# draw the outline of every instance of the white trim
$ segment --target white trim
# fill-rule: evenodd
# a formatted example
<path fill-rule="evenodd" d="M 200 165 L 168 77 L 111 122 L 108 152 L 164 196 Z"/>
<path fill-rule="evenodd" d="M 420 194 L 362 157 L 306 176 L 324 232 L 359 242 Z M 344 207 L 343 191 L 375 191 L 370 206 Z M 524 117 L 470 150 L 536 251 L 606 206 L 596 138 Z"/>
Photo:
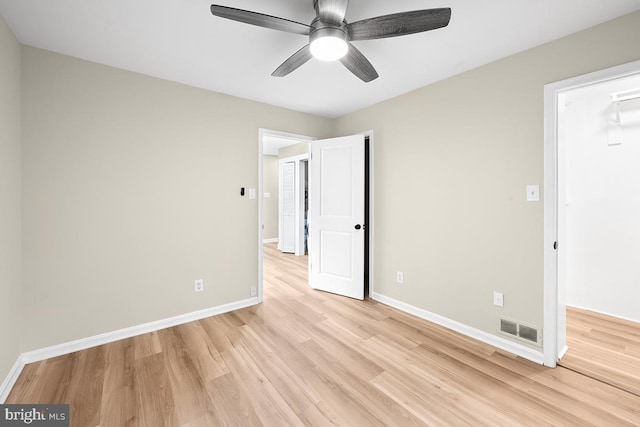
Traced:
<path fill-rule="evenodd" d="M 609 313 L 604 311 L 598 310 L 591 308 L 573 304 L 569 305 L 568 306 L 582 310 L 587 311 L 619 319 L 630 322 L 639 323 L 640 323 L 639 319 L 634 319 L 614 314 Z"/>
<path fill-rule="evenodd" d="M 23 353 L 19 357 L 0 387 L 0 404 L 4 402 L 25 365 L 31 363 L 67 354 L 97 346 L 168 328 L 190 322 L 259 304 L 258 297 L 251 298 L 176 316 L 142 324 L 56 345 Z"/>
<path fill-rule="evenodd" d="M 258 304 L 257 297 L 251 298 L 206 309 L 180 315 L 118 330 L 76 340 L 28 352 L 22 354 L 25 363 L 31 363 L 105 344 L 159 330 L 164 329 L 205 318 L 252 306 Z"/>
<path fill-rule="evenodd" d="M 558 360 L 561 360 L 567 352 L 569 349 L 569 348 L 566 344 L 561 350 L 558 355 Z"/>
<path fill-rule="evenodd" d="M 543 364 L 543 353 L 539 351 L 472 327 L 428 311 L 394 299 L 377 293 L 371 293 L 370 297 L 379 302 L 428 321 L 439 325 L 462 334 L 516 355 L 539 364 Z"/>
<path fill-rule="evenodd" d="M 545 365 L 555 367 L 560 351 L 564 351 L 567 343 L 559 342 L 559 337 L 563 337 L 567 334 L 559 334 L 559 327 L 558 316 L 565 314 L 559 311 L 566 309 L 560 304 L 563 299 L 559 298 L 559 286 L 564 290 L 564 284 L 558 282 L 558 270 L 564 267 L 557 264 L 557 252 L 553 247 L 553 242 L 557 241 L 559 224 L 557 220 L 558 210 L 558 186 L 557 181 L 558 165 L 557 161 L 558 149 L 558 119 L 557 114 L 558 98 L 561 93 L 570 90 L 602 83 L 639 74 L 640 70 L 640 60 L 545 85 L 544 90 L 544 227 L 544 301 L 543 348 Z M 558 250 L 562 250 L 562 242 L 558 242 Z"/>
<path fill-rule="evenodd" d="M 279 243 L 279 238 L 273 238 L 269 239 L 263 239 L 263 244 L 274 243 Z"/>
<path fill-rule="evenodd" d="M 284 158 L 279 158 L 279 162 L 295 162 L 303 160 L 308 160 L 309 158 L 309 153 L 304 153 L 306 154 L 302 154 Z M 306 142 L 304 141 L 299 141 L 302 142 Z"/>
<path fill-rule="evenodd" d="M 26 363 L 25 362 L 22 353 L 17 359 L 7 375 L 5 379 L 0 386 L 0 404 L 4 404 L 9 394 L 16 382 Z"/>
<path fill-rule="evenodd" d="M 557 227 L 557 108 L 556 93 L 545 85 L 544 96 L 545 111 L 544 130 L 545 137 L 543 150 L 544 155 L 543 230 L 543 305 L 543 333 L 542 341 L 545 366 L 555 367 L 558 357 L 558 323 L 557 260 L 557 250 L 553 248 L 558 236 Z"/>

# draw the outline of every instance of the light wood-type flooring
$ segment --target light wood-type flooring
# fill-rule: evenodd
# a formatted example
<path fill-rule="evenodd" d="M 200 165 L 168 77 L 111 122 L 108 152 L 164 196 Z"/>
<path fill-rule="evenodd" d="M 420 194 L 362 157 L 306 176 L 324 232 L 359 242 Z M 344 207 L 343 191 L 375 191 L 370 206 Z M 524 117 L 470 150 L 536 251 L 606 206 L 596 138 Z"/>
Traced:
<path fill-rule="evenodd" d="M 266 245 L 264 304 L 66 355 L 26 366 L 6 403 L 70 403 L 72 426 L 246 426 L 250 425 L 435 426 L 537 426 L 640 425 L 640 397 L 564 368 L 548 369 L 370 300 L 362 302 L 308 289 L 306 258 L 279 254 L 273 245 Z"/>
<path fill-rule="evenodd" d="M 640 324 L 589 311 L 571 307 L 567 307 L 567 342 L 569 350 L 559 363 L 564 367 L 571 369 L 640 396 Z"/>

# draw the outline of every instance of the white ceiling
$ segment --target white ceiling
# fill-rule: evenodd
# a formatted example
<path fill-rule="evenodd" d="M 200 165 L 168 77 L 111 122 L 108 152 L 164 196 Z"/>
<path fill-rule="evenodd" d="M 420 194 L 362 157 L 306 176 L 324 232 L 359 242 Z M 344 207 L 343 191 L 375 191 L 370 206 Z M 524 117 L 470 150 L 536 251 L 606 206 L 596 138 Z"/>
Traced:
<path fill-rule="evenodd" d="M 640 0 L 396 0 L 351 0 L 346 16 L 348 22 L 396 12 L 438 7 L 452 7 L 452 18 L 449 27 L 425 33 L 389 39 L 354 42 L 376 68 L 380 77 L 370 83 L 362 83 L 338 62 L 326 63 L 313 59 L 287 77 L 277 78 L 269 76 L 283 61 L 307 43 L 307 37 L 262 28 L 214 17 L 208 9 L 212 3 L 255 11 L 309 24 L 314 16 L 311 0 L 0 0 L 0 13 L 21 43 L 136 72 L 253 100 L 332 118 L 340 116 L 462 72 L 640 9 Z"/>

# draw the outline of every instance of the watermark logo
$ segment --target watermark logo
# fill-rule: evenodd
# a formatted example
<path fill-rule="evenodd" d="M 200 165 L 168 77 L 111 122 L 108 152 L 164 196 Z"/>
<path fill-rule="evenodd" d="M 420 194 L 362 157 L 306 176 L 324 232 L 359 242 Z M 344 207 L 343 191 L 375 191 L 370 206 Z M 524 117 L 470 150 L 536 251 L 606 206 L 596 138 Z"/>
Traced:
<path fill-rule="evenodd" d="M 2 404 L 0 407 L 0 427 L 30 426 L 39 427 L 69 427 L 69 404 L 46 405 L 38 404 Z"/>

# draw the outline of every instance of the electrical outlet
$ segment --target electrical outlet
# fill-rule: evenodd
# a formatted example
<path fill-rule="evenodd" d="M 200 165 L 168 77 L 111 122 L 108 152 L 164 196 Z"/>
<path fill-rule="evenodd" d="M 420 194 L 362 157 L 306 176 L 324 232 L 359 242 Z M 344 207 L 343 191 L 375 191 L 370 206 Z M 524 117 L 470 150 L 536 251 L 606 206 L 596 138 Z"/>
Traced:
<path fill-rule="evenodd" d="M 495 291 L 494 290 L 493 297 L 493 303 L 495 306 L 502 307 L 504 306 L 504 297 L 503 293 Z"/>
<path fill-rule="evenodd" d="M 257 294 L 257 287 L 255 286 L 251 286 L 250 289 L 250 295 L 252 296 L 256 296 Z"/>
<path fill-rule="evenodd" d="M 396 275 L 396 279 L 397 283 L 402 284 L 404 281 L 404 277 L 403 272 L 397 272 Z"/>
<path fill-rule="evenodd" d="M 202 279 L 198 279 L 194 281 L 194 288 L 195 292 L 202 292 L 204 289 L 204 280 Z"/>

